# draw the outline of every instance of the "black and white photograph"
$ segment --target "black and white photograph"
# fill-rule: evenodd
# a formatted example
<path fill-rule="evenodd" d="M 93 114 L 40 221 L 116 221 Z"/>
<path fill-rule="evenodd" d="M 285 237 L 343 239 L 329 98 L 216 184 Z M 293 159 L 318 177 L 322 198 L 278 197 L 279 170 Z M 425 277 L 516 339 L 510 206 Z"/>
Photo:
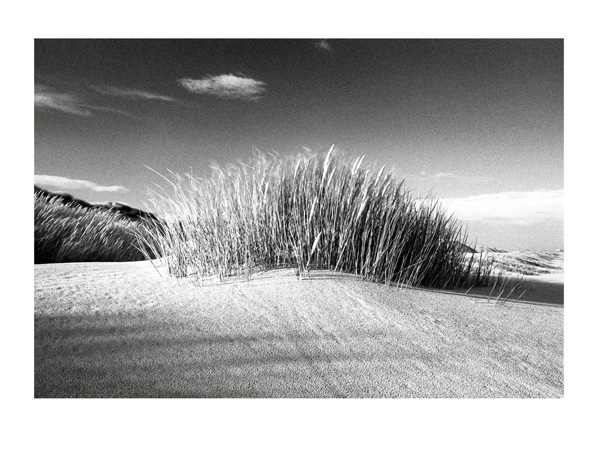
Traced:
<path fill-rule="evenodd" d="M 276 397 L 289 398 L 562 397 L 563 384 L 563 39 L 422 39 L 104 40 L 40 39 L 35 41 L 35 397 Z"/>
<path fill-rule="evenodd" d="M 6 127 L 19 158 L 6 160 L 7 248 L 4 271 L 8 285 L 5 339 L 8 365 L 20 368 L 5 385 L 14 400 L 13 422 L 36 431 L 20 438 L 25 448 L 40 445 L 59 448 L 387 448 L 584 448 L 589 441 L 593 393 L 592 320 L 593 219 L 591 141 L 594 114 L 576 105 L 594 105 L 595 88 L 590 87 L 589 12 L 511 3 L 472 9 L 472 3 L 346 7 L 308 2 L 302 5 L 196 4 L 129 5 L 111 2 L 74 9 L 70 2 L 32 8 L 33 22 L 13 31 L 15 45 L 7 75 L 21 84 L 4 84 L 23 106 L 6 109 L 26 124 Z"/>

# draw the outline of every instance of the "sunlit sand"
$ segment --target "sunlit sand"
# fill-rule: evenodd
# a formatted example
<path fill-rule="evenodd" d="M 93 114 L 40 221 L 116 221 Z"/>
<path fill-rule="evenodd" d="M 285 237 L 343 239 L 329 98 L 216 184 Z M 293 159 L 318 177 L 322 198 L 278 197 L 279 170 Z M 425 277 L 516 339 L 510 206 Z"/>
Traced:
<path fill-rule="evenodd" d="M 475 297 L 393 287 L 360 280 L 352 275 L 313 271 L 308 278 L 300 281 L 291 268 L 257 274 L 252 281 L 233 280 L 197 288 L 186 281 L 161 276 L 148 261 L 141 262 L 49 264 L 35 266 L 35 397 L 528 397 L 563 397 L 563 306 L 536 304 L 546 283 L 536 285 L 534 297 L 523 295 L 530 303 L 491 303 Z"/>

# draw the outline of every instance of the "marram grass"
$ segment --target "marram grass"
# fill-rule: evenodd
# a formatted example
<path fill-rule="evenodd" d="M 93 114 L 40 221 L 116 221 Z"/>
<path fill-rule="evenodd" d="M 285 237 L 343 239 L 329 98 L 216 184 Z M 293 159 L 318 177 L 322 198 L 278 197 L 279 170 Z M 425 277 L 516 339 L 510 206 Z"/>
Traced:
<path fill-rule="evenodd" d="M 310 270 L 325 269 L 355 274 L 365 279 L 390 284 L 451 288 L 488 283 L 492 262 L 483 256 L 464 253 L 462 246 L 466 242 L 467 234 L 458 221 L 444 213 L 436 200 L 416 201 L 391 172 L 362 166 L 363 157 L 351 160 L 337 155 L 332 147 L 327 154 L 302 153 L 291 157 L 258 154 L 248 163 L 239 163 L 225 167 L 213 166 L 211 176 L 204 179 L 188 174 L 163 177 L 169 185 L 153 200 L 166 220 L 159 228 L 148 225 L 155 239 L 150 243 L 140 234 L 140 243 L 165 259 L 171 275 L 190 278 L 200 286 L 207 277 L 250 276 L 253 271 L 293 266 L 300 277 L 307 276 Z"/>
<path fill-rule="evenodd" d="M 145 234 L 145 228 L 139 223 L 135 223 L 125 218 L 121 218 L 107 210 L 88 209 L 80 206 L 66 205 L 56 198 L 50 198 L 42 194 L 36 193 L 34 199 L 34 212 L 35 224 L 34 229 L 35 263 L 90 262 L 108 262 L 137 261 L 145 259 L 152 253 L 150 249 L 141 250 L 137 247 L 139 236 L 144 236 L 145 241 L 150 241 L 151 237 Z"/>

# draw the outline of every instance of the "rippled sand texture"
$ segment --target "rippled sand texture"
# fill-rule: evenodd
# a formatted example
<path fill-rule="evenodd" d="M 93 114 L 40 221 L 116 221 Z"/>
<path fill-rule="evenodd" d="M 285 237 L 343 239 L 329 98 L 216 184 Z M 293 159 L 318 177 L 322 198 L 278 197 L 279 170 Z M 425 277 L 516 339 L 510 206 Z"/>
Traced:
<path fill-rule="evenodd" d="M 149 262 L 52 264 L 35 266 L 35 397 L 563 397 L 563 307 L 515 303 L 493 304 L 468 297 L 418 290 L 403 290 L 360 280 L 352 276 L 325 272 L 313 273 L 311 279 L 299 281 L 292 270 L 269 271 L 248 282 L 239 281 L 198 288 L 159 275 Z"/>

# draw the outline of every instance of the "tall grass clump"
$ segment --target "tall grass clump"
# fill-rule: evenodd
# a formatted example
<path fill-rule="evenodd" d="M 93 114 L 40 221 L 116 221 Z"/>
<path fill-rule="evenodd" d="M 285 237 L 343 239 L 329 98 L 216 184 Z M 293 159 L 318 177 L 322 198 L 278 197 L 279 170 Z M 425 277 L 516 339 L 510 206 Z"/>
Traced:
<path fill-rule="evenodd" d="M 133 222 L 125 218 L 121 218 L 107 210 L 88 209 L 80 206 L 63 204 L 58 198 L 52 198 L 36 193 L 34 200 L 34 238 L 35 246 L 34 263 L 86 262 L 137 261 L 145 259 L 147 255 L 151 255 L 151 250 L 147 248 L 141 250 L 137 247 L 138 243 L 138 236 L 145 236 L 146 241 L 151 239 L 146 234 L 142 224 Z"/>
<path fill-rule="evenodd" d="M 213 166 L 209 176 L 202 179 L 191 174 L 162 176 L 169 184 L 156 195 L 154 202 L 166 219 L 160 229 L 154 229 L 154 246 L 141 239 L 156 254 L 162 254 L 172 276 L 191 277 L 198 285 L 211 276 L 224 277 L 243 274 L 250 276 L 252 271 L 293 266 L 301 278 L 312 269 L 327 269 L 355 274 L 367 280 L 413 286 L 453 288 L 469 284 L 484 284 L 489 274 L 488 262 L 462 250 L 467 237 L 460 223 L 442 211 L 438 202 L 431 199 L 417 201 L 391 173 L 385 170 L 362 167 L 363 157 L 351 160 L 341 157 L 332 149 L 326 154 L 303 153 L 289 157 L 257 153 L 249 163 L 239 163 L 225 167 Z"/>

